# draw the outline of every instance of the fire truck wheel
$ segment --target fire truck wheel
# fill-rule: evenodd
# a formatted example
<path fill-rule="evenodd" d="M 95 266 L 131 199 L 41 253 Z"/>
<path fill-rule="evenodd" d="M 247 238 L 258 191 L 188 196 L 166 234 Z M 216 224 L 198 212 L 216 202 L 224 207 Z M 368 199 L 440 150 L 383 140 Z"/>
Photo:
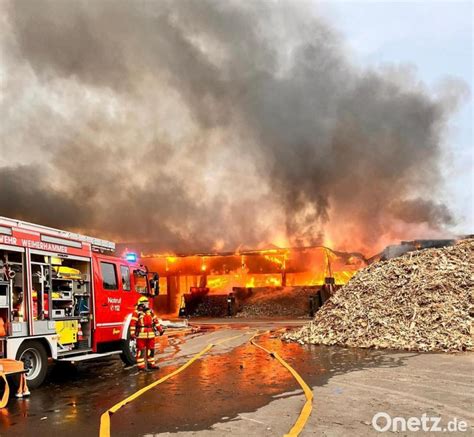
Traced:
<path fill-rule="evenodd" d="M 120 355 L 123 362 L 127 365 L 131 366 L 136 364 L 136 340 L 132 340 L 130 337 L 130 332 L 128 332 L 127 337 L 127 339 L 122 342 L 122 351 L 121 355 Z"/>
<path fill-rule="evenodd" d="M 48 357 L 45 348 L 40 342 L 34 341 L 24 341 L 21 345 L 17 353 L 16 359 L 23 362 L 25 367 L 27 382 L 29 388 L 37 388 L 42 384 L 46 376 L 48 368 Z"/>

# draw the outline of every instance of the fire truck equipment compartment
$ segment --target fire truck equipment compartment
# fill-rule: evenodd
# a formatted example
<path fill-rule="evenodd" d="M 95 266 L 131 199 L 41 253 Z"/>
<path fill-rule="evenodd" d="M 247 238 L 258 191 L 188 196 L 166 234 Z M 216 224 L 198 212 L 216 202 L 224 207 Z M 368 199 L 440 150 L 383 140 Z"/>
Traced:
<path fill-rule="evenodd" d="M 57 278 L 71 279 L 75 279 L 78 280 L 82 279 L 81 271 L 80 270 L 64 266 L 53 266 L 53 272 L 54 272 L 55 272 Z M 54 273 L 53 274 L 53 278 L 54 277 Z"/>
<path fill-rule="evenodd" d="M 55 318 L 61 318 L 65 317 L 66 314 L 64 309 L 53 309 L 52 312 L 52 317 Z"/>
<path fill-rule="evenodd" d="M 9 307 L 9 298 L 8 300 L 9 292 L 9 283 L 5 281 L 0 281 L 0 307 L 7 308 Z"/>
<path fill-rule="evenodd" d="M 78 320 L 71 320 L 67 321 L 56 321 L 55 323 L 56 331 L 59 336 L 59 343 L 64 344 L 69 344 L 77 342 L 78 324 Z"/>

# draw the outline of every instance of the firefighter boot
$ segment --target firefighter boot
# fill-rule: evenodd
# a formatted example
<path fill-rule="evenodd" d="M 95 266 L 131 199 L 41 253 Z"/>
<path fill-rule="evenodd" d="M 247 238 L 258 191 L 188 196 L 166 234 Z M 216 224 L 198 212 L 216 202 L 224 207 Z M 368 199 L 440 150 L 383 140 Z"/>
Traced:
<path fill-rule="evenodd" d="M 159 368 L 155 361 L 155 350 L 150 348 L 148 351 L 147 358 L 147 366 L 149 370 L 158 370 Z"/>

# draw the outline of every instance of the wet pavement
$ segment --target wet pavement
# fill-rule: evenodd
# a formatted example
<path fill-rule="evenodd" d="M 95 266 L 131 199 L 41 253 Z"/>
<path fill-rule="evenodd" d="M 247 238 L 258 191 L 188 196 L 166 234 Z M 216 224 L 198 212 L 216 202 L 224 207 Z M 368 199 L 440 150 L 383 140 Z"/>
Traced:
<path fill-rule="evenodd" d="M 231 330 L 223 330 L 229 338 L 237 331 L 242 333 L 245 343 L 223 354 L 218 351 L 226 346 L 217 346 L 211 355 L 205 356 L 179 375 L 147 393 L 112 417 L 112 435 L 140 435 L 151 433 L 207 429 L 217 421 L 234 419 L 239 413 L 255 410 L 267 404 L 273 399 L 298 388 L 297 383 L 279 363 L 246 341 L 255 331 L 238 324 Z M 22 400 L 12 400 L 0 416 L 1 432 L 11 435 L 46 435 L 50 430 L 67 435 L 80 435 L 97 433 L 101 413 L 117 402 L 176 368 L 173 364 L 153 373 L 138 373 L 136 368 L 125 368 L 119 358 L 110 358 L 77 365 L 61 363 L 53 367 L 47 384 L 33 392 L 31 398 Z M 322 385 L 334 372 L 343 372 L 355 366 L 378 365 L 398 365 L 389 356 L 369 351 L 349 351 L 342 349 L 308 347 L 304 348 L 295 344 L 282 344 L 279 339 L 267 335 L 259 338 L 259 344 L 276 351 L 298 370 L 310 385 Z M 181 354 L 184 337 L 177 337 L 164 342 L 163 360 L 184 362 L 186 356 Z M 215 340 L 206 332 L 191 337 L 203 337 L 196 350 L 188 350 L 189 355 L 197 352 L 204 344 Z"/>
<path fill-rule="evenodd" d="M 234 421 L 243 414 L 254 412 L 276 400 L 301 396 L 301 391 L 296 381 L 277 361 L 247 342 L 258 327 L 249 327 L 244 324 L 237 324 L 217 330 L 210 329 L 187 337 L 181 336 L 163 340 L 162 355 L 166 367 L 152 373 L 138 373 L 136 367 L 126 369 L 117 357 L 75 365 L 60 364 L 54 367 L 46 385 L 33 391 L 30 398 L 21 400 L 11 399 L 7 409 L 0 410 L 0 435 L 42 436 L 51 434 L 73 436 L 98 435 L 101 414 L 116 403 L 175 369 L 209 343 L 242 334 L 239 338 L 215 347 L 210 354 L 203 357 L 177 376 L 147 392 L 111 417 L 112 436 L 140 436 L 151 434 L 211 430 L 214 424 Z M 402 367 L 410 356 L 419 354 L 399 354 L 381 351 L 310 346 L 282 343 L 276 334 L 267 334 L 258 338 L 259 344 L 278 353 L 297 370 L 311 387 L 323 387 L 332 377 L 360 370 Z M 281 411 L 289 430 L 298 415 L 297 411 Z"/>

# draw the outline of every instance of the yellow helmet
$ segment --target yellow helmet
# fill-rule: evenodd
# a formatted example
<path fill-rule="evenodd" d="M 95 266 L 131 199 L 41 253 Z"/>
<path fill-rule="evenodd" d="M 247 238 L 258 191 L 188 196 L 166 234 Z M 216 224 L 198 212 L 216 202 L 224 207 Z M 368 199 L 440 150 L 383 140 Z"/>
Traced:
<path fill-rule="evenodd" d="M 137 303 L 137 307 L 139 305 L 143 305 L 148 306 L 149 302 L 148 298 L 144 296 L 142 296 L 138 299 Z"/>

